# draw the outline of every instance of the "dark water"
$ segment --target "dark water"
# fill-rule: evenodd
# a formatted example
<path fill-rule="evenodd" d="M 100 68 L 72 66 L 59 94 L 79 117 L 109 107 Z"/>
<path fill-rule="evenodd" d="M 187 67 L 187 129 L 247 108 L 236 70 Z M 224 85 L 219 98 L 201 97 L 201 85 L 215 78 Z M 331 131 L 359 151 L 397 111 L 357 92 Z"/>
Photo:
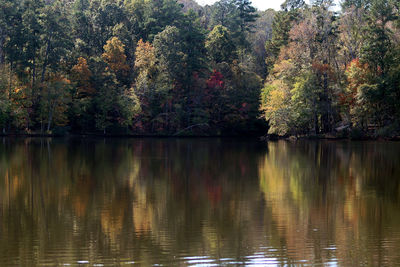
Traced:
<path fill-rule="evenodd" d="M 266 144 L 251 141 L 211 139 L 79 139 L 66 141 L 61 139 L 0 139 L 0 266 L 63 265 L 79 265 L 102 266 L 131 264 L 180 266 L 261 265 L 354 265 L 392 266 L 400 263 L 400 143 L 370 142 L 300 142 L 296 143 L 278 142 Z"/>

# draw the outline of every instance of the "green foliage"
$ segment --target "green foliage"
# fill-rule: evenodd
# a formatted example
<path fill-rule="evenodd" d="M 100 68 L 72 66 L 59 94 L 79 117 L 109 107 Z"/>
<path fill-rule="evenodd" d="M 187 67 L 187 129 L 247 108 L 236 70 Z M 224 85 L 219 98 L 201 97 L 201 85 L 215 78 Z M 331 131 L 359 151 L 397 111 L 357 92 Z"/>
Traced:
<path fill-rule="evenodd" d="M 346 124 L 353 127 L 354 136 L 358 128 L 361 134 L 375 135 L 383 129 L 393 129 L 388 125 L 397 125 L 399 105 L 396 100 L 399 95 L 397 78 L 398 74 L 397 62 L 398 56 L 396 36 L 399 31 L 392 26 L 397 11 L 395 1 L 372 0 L 374 1 L 347 1 L 343 3 L 344 12 L 341 18 L 328 9 L 333 1 L 314 1 L 312 7 L 296 6 L 297 1 L 286 2 L 283 7 L 284 11 L 276 15 L 271 39 L 266 45 L 269 74 L 262 96 L 261 109 L 270 125 L 270 132 L 278 134 L 322 134 L 334 132 L 338 124 L 338 130 Z M 290 15 L 297 12 L 297 25 L 293 24 Z M 285 119 L 278 120 L 284 113 Z M 338 47 L 339 42 L 344 46 Z"/>
<path fill-rule="evenodd" d="M 400 132 L 400 126 L 399 122 L 395 122 L 395 123 L 387 125 L 382 128 L 378 129 L 377 133 L 376 134 L 377 137 L 390 138 L 394 138 L 399 136 Z"/>
<path fill-rule="evenodd" d="M 182 6 L 174 0 L 159 0 L 155 1 L 147 1 L 144 10 L 144 17 L 143 26 L 144 36 L 139 36 L 144 39 L 152 41 L 155 36 L 159 33 L 163 31 L 167 26 L 178 26 L 184 16 L 182 12 Z"/>
<path fill-rule="evenodd" d="M 267 40 L 265 44 L 266 54 L 266 66 L 269 72 L 273 67 L 279 55 L 281 48 L 287 45 L 289 41 L 289 32 L 292 27 L 292 24 L 296 16 L 294 12 L 282 12 L 282 11 L 275 14 L 274 19 L 272 26 L 272 34 L 271 39 Z"/>
<path fill-rule="evenodd" d="M 316 85 L 318 84 L 316 77 L 310 71 L 309 73 L 305 73 L 301 76 L 297 78 L 293 88 L 291 91 L 291 99 L 293 108 L 292 111 L 292 120 L 291 125 L 294 132 L 299 133 L 305 134 L 310 132 L 312 130 L 316 131 L 314 129 L 316 122 L 316 118 L 318 111 L 318 101 L 319 89 Z"/>
<path fill-rule="evenodd" d="M 371 4 L 372 1 L 370 0 L 346 0 L 341 3 L 342 8 L 348 8 L 353 6 L 357 8 L 369 8 Z"/>
<path fill-rule="evenodd" d="M 285 0 L 285 1 L 281 6 L 282 9 L 286 11 L 294 10 L 296 9 L 303 8 L 306 4 L 304 0 Z"/>
<path fill-rule="evenodd" d="M 269 132 L 281 135 L 304 134 L 313 135 L 334 133 L 336 129 L 348 125 L 370 135 L 393 131 L 390 125 L 397 125 L 400 117 L 400 89 L 399 3 L 393 0 L 343 1 L 343 13 L 336 13 L 331 8 L 333 2 L 329 0 L 313 1 L 309 6 L 301 0 L 288 0 L 283 3 L 281 11 L 258 12 L 248 0 L 220 0 L 211 6 L 201 7 L 190 1 L 162 0 L 127 0 L 123 1 L 101 0 L 48 1 L 38 0 L 0 0 L 0 130 L 4 132 L 18 132 L 41 133 L 58 131 L 120 133 L 161 134 L 234 134 L 254 132 L 269 125 Z M 260 123 L 260 116 L 268 121 Z"/>
<path fill-rule="evenodd" d="M 220 25 L 225 27 L 232 31 L 233 30 L 235 29 L 237 21 L 237 11 L 236 6 L 234 1 L 230 0 L 220 0 L 222 1 L 218 1 L 212 6 L 211 23 L 211 24 L 214 28 L 216 25 Z"/>
<path fill-rule="evenodd" d="M 158 59 L 161 70 L 168 74 L 169 78 L 173 80 L 179 80 L 182 74 L 183 70 L 182 65 L 184 61 L 187 57 L 184 52 L 183 44 L 181 41 L 181 37 L 180 32 L 178 28 L 173 26 L 168 26 L 165 30 L 156 35 L 154 39 L 154 46 L 155 54 Z"/>
<path fill-rule="evenodd" d="M 232 39 L 231 35 L 229 31 L 225 26 L 217 25 L 208 35 L 205 45 L 209 55 L 214 62 L 218 64 L 218 63 L 225 62 L 230 63 L 235 57 L 235 46 Z"/>

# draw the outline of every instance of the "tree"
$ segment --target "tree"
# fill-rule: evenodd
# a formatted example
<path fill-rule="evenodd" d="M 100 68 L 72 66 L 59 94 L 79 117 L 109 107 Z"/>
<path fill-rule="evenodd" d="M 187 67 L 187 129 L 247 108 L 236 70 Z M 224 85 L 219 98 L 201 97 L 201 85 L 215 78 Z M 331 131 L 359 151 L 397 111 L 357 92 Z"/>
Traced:
<path fill-rule="evenodd" d="M 372 1 L 370 0 L 344 0 L 341 5 L 343 9 L 354 7 L 357 8 L 362 8 L 367 9 L 369 8 Z"/>
<path fill-rule="evenodd" d="M 90 38 L 91 46 L 95 49 L 94 51 L 97 55 L 101 53 L 103 48 L 104 44 L 115 35 L 115 28 L 126 21 L 126 14 L 123 6 L 119 4 L 115 1 L 109 0 L 94 0 L 90 1 L 90 5 L 89 9 L 90 13 L 90 19 L 92 24 Z"/>
<path fill-rule="evenodd" d="M 40 15 L 43 11 L 44 6 L 42 1 L 27 1 L 24 7 L 24 12 L 22 16 L 22 22 L 24 29 L 24 34 L 26 39 L 24 44 L 25 48 L 25 54 L 22 66 L 22 68 L 29 68 L 31 71 L 31 81 L 32 91 L 36 85 L 38 64 L 40 59 L 39 57 L 40 47 L 42 45 L 40 37 L 43 34 Z M 32 98 L 34 95 L 34 90 L 32 92 Z"/>
<path fill-rule="evenodd" d="M 225 108 L 225 115 L 224 119 L 225 129 L 228 133 L 240 133 L 244 129 L 248 129 L 249 132 L 256 131 L 258 120 L 260 116 L 259 109 L 259 101 L 262 85 L 262 79 L 255 73 L 243 68 L 237 61 L 233 61 L 228 71 L 222 71 L 222 73 L 226 79 L 226 86 L 227 104 Z"/>
<path fill-rule="evenodd" d="M 237 22 L 237 9 L 234 1 L 230 0 L 220 0 L 215 3 L 212 7 L 211 20 L 211 24 L 210 26 L 214 27 L 218 25 L 224 26 L 225 27 L 231 31 L 235 30 L 235 29 Z"/>
<path fill-rule="evenodd" d="M 139 36 L 144 40 L 148 40 L 152 41 L 156 35 L 164 30 L 168 26 L 178 26 L 179 22 L 183 19 L 182 6 L 178 4 L 176 0 L 157 0 L 153 1 L 147 1 L 145 9 L 143 29 L 145 34 L 143 36 Z"/>
<path fill-rule="evenodd" d="M 74 80 L 77 84 L 76 97 L 81 98 L 81 97 L 85 97 L 91 95 L 95 92 L 92 86 L 90 81 L 92 74 L 90 70 L 86 59 L 82 57 L 79 57 L 78 60 L 77 64 L 72 67 L 72 73 L 71 73 Z"/>
<path fill-rule="evenodd" d="M 269 134 L 275 134 L 283 136 L 291 132 L 290 125 L 290 117 L 291 113 L 287 104 L 288 96 L 288 88 L 281 82 L 277 81 L 277 82 L 269 84 L 262 89 L 261 96 L 261 104 L 260 108 L 263 113 L 263 117 L 268 121 L 269 125 Z"/>
<path fill-rule="evenodd" d="M 247 31 L 251 31 L 253 27 L 252 23 L 256 21 L 256 19 L 258 16 L 256 13 L 256 8 L 253 7 L 251 1 L 247 0 L 236 0 L 235 3 L 237 7 L 238 11 L 238 15 L 240 20 L 239 24 L 240 30 L 243 33 Z"/>
<path fill-rule="evenodd" d="M 104 135 L 107 133 L 107 129 L 111 129 L 111 131 L 118 132 L 124 131 L 126 133 L 134 117 L 140 110 L 140 105 L 133 89 L 120 83 L 116 75 L 107 63 L 98 58 L 93 60 L 91 70 L 93 74 L 91 81 L 96 92 L 93 98 L 93 105 L 95 124 L 96 129 L 102 131 Z"/>
<path fill-rule="evenodd" d="M 278 59 L 270 71 L 266 86 L 269 92 L 273 92 L 271 100 L 275 108 L 261 108 L 267 111 L 266 118 L 271 120 L 272 126 L 271 130 L 279 134 L 286 133 L 318 134 L 331 132 L 338 117 L 336 107 L 337 95 L 340 90 L 336 82 L 336 73 L 340 70 L 335 66 L 337 51 L 337 27 L 334 14 L 329 9 L 329 4 L 323 3 L 319 6 L 315 6 L 310 10 L 306 10 L 301 14 L 305 17 L 296 25 L 292 26 L 287 36 L 285 32 L 280 36 L 285 38 L 276 39 L 269 43 L 269 47 L 277 50 L 280 46 Z M 289 111 L 290 115 L 282 123 L 274 120 L 274 115 Z M 287 103 L 285 107 L 277 108 L 275 104 L 282 101 Z M 270 101 L 266 101 L 264 106 L 268 107 Z"/>
<path fill-rule="evenodd" d="M 246 40 L 246 33 L 251 32 L 254 26 L 254 24 L 253 24 L 258 16 L 256 12 L 256 9 L 252 6 L 251 1 L 247 0 L 235 0 L 235 4 L 237 8 L 238 16 L 238 30 L 235 34 L 237 39 L 240 46 L 247 46 L 248 44 Z"/>
<path fill-rule="evenodd" d="M 305 7 L 306 4 L 304 0 L 285 0 L 285 2 L 281 4 L 281 8 L 285 11 L 289 11 Z"/>
<path fill-rule="evenodd" d="M 113 37 L 107 41 L 106 45 L 104 45 L 104 52 L 102 55 L 103 60 L 108 64 L 109 70 L 114 72 L 116 75 L 118 80 L 125 84 L 129 83 L 127 80 L 129 73 L 130 69 L 126 59 L 125 50 L 125 46 L 117 37 Z"/>
<path fill-rule="evenodd" d="M 230 63 L 234 58 L 235 60 L 235 55 L 236 49 L 232 39 L 229 31 L 225 26 L 217 25 L 208 35 L 205 45 L 209 55 L 214 62 L 218 64 L 218 63 L 225 62 Z"/>
<path fill-rule="evenodd" d="M 40 104 L 40 119 L 42 127 L 42 134 L 43 132 L 44 123 L 47 122 L 46 128 L 48 133 L 50 132 L 53 121 L 57 126 L 66 126 L 68 122 L 67 110 L 68 110 L 71 99 L 70 92 L 70 81 L 64 77 L 56 74 L 52 76 L 42 89 L 43 99 Z"/>
<path fill-rule="evenodd" d="M 254 60 L 254 64 L 255 66 L 254 71 L 259 75 L 264 78 L 266 77 L 267 73 L 266 56 L 267 58 L 266 42 L 272 38 L 272 25 L 276 15 L 276 11 L 270 9 L 263 12 L 258 12 L 259 16 L 254 23 L 254 27 L 253 32 L 249 33 L 247 39 L 251 45 L 250 52 Z"/>
<path fill-rule="evenodd" d="M 89 67 L 87 60 L 83 57 L 79 57 L 77 64 L 72 67 L 71 74 L 71 81 L 74 86 L 74 90 L 72 92 L 72 116 L 71 121 L 73 129 L 78 129 L 81 131 L 86 131 L 89 129 L 94 128 L 94 125 L 91 125 L 93 120 L 93 98 L 96 92 L 96 89 L 92 83 L 93 74 Z"/>
<path fill-rule="evenodd" d="M 98 50 L 94 45 L 95 38 L 94 33 L 94 27 L 93 22 L 91 17 L 90 4 L 89 0 L 76 0 L 72 7 L 72 12 L 71 21 L 75 45 L 77 52 L 82 56 L 91 56 L 95 54 Z"/>
<path fill-rule="evenodd" d="M 141 38 L 137 45 L 135 55 L 135 71 L 138 73 L 134 85 L 135 91 L 139 99 L 142 111 L 137 121 L 136 125 L 134 125 L 137 131 L 151 131 L 150 123 L 153 120 L 160 114 L 166 111 L 167 105 L 166 96 L 168 92 L 168 85 L 162 84 L 160 82 L 160 74 L 156 62 L 157 64 L 154 48 L 149 42 L 144 42 Z M 164 109 L 160 107 L 164 105 Z"/>
<path fill-rule="evenodd" d="M 270 39 L 266 41 L 265 45 L 266 55 L 266 59 L 265 59 L 267 70 L 267 75 L 273 67 L 280 53 L 281 48 L 285 46 L 289 43 L 289 33 L 298 15 L 297 11 L 285 12 L 281 11 L 275 14 L 274 19 L 272 26 L 272 35 Z"/>
<path fill-rule="evenodd" d="M 218 71 L 214 70 L 211 75 L 207 82 L 207 86 L 204 92 L 203 100 L 205 108 L 205 110 L 208 114 L 210 123 L 216 127 L 220 126 L 223 121 L 224 113 L 226 110 L 227 95 L 225 82 L 224 81 L 224 76 Z"/>
<path fill-rule="evenodd" d="M 361 49 L 363 45 L 364 39 L 364 30 L 366 26 L 365 10 L 361 8 L 356 8 L 352 6 L 344 10 L 344 14 L 341 16 L 339 24 L 340 38 L 341 43 L 343 47 L 341 51 L 344 57 L 344 61 L 342 64 L 346 66 L 349 62 L 355 59 L 360 57 L 361 53 Z"/>
<path fill-rule="evenodd" d="M 180 32 L 177 27 L 171 26 L 166 26 L 165 30 L 156 35 L 153 42 L 155 54 L 160 64 L 160 68 L 169 76 L 171 80 L 175 80 L 178 81 L 182 75 L 182 65 L 186 56 L 184 53 L 183 44 L 181 37 Z"/>
<path fill-rule="evenodd" d="M 392 115 L 395 111 L 394 105 L 390 105 L 393 96 L 391 88 L 393 88 L 389 76 L 392 67 L 396 65 L 393 61 L 395 59 L 394 54 L 390 52 L 394 47 L 392 41 L 392 34 L 387 25 L 395 20 L 394 6 L 392 1 L 374 0 L 371 4 L 367 17 L 368 25 L 365 32 L 363 45 L 361 49 L 361 63 L 369 68 L 370 77 L 366 85 L 361 87 L 358 93 L 359 100 L 362 101 L 364 108 L 369 109 L 373 114 L 372 121 L 382 127 L 392 123 L 395 120 Z"/>
<path fill-rule="evenodd" d="M 55 1 L 44 7 L 43 14 L 41 18 L 41 25 L 43 33 L 42 32 L 41 41 L 42 46 L 41 53 L 42 62 L 41 71 L 41 82 L 45 82 L 46 74 L 49 67 L 52 72 L 56 72 L 60 70 L 62 65 L 60 64 L 66 57 L 72 46 L 71 37 L 68 32 L 69 20 L 62 14 L 66 13 L 66 7 L 61 1 Z"/>
<path fill-rule="evenodd" d="M 383 76 L 385 72 L 388 64 L 391 61 L 387 61 L 387 56 L 392 47 L 390 36 L 390 32 L 386 26 L 395 19 L 394 10 L 391 1 L 375 0 L 372 3 L 369 13 L 368 20 L 368 25 L 366 29 L 365 36 L 365 40 L 362 47 L 362 56 L 361 58 L 363 62 L 368 63 L 369 67 L 373 68 L 376 70 L 380 69 Z"/>
<path fill-rule="evenodd" d="M 371 76 L 371 74 L 368 69 L 369 69 L 367 64 L 361 64 L 359 59 L 356 59 L 351 62 L 346 71 L 348 81 L 348 85 L 345 96 L 344 94 L 341 100 L 343 105 L 347 106 L 351 120 L 353 128 L 360 128 L 366 130 L 371 118 L 371 114 L 367 114 L 373 111 L 373 106 L 368 104 L 371 102 L 366 98 L 365 89 L 372 87 L 369 83 Z"/>
<path fill-rule="evenodd" d="M 163 31 L 156 36 L 153 43 L 156 56 L 160 63 L 160 68 L 168 74 L 169 78 L 178 83 L 186 91 L 190 85 L 190 82 L 193 76 L 193 72 L 202 70 L 204 63 L 205 53 L 204 44 L 205 38 L 202 30 L 196 20 L 196 15 L 190 11 L 186 16 L 179 29 L 177 27 L 169 26 Z"/>

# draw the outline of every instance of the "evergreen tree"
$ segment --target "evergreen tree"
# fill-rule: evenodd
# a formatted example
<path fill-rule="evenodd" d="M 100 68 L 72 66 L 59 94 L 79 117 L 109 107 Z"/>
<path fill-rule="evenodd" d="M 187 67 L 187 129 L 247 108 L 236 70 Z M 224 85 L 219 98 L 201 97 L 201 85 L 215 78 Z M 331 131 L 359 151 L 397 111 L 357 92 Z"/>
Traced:
<path fill-rule="evenodd" d="M 218 24 L 209 34 L 205 43 L 205 47 L 208 51 L 209 55 L 215 63 L 219 63 L 224 62 L 230 63 L 236 57 L 235 53 L 236 49 L 231 34 L 227 28 Z"/>

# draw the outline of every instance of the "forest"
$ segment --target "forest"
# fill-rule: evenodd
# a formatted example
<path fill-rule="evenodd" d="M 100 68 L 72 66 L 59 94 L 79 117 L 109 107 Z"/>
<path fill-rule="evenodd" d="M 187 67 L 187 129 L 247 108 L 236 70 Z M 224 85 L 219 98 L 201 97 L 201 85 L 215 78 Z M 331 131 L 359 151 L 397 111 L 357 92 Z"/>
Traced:
<path fill-rule="evenodd" d="M 343 0 L 339 8 L 330 0 L 315 0 L 308 4 L 301 0 L 286 0 L 279 11 L 270 10 L 258 11 L 249 0 L 221 0 L 212 5 L 201 6 L 191 0 L 0 0 L 0 130 L 2 134 L 46 134 L 157 135 L 170 136 L 191 135 L 202 136 L 247 135 L 306 136 L 363 137 L 394 137 L 400 135 L 400 2 L 395 0 Z"/>

